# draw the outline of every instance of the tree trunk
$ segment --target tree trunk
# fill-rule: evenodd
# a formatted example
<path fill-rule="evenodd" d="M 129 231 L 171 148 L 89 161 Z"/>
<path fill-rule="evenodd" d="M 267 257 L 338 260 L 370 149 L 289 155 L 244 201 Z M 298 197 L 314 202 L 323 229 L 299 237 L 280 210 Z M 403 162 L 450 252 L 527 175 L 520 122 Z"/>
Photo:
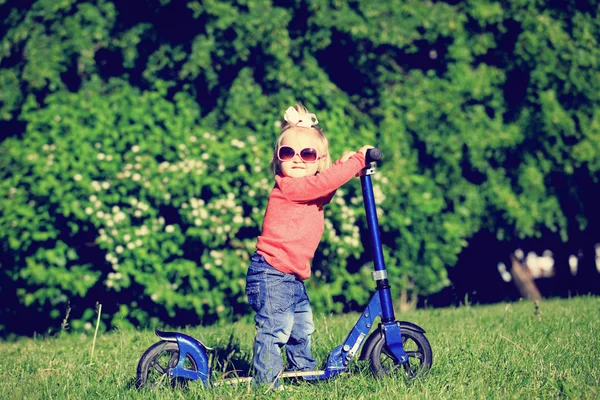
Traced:
<path fill-rule="evenodd" d="M 403 278 L 408 284 L 408 288 L 402 288 L 400 295 L 400 311 L 402 312 L 414 309 L 416 308 L 417 300 L 417 294 L 414 289 L 414 281 L 405 274 L 404 273 Z M 408 294 L 410 290 L 410 295 Z"/>
<path fill-rule="evenodd" d="M 543 299 L 531 276 L 524 265 L 518 261 L 514 255 L 511 255 L 511 274 L 514 282 L 522 297 L 531 300 L 540 300 Z"/>

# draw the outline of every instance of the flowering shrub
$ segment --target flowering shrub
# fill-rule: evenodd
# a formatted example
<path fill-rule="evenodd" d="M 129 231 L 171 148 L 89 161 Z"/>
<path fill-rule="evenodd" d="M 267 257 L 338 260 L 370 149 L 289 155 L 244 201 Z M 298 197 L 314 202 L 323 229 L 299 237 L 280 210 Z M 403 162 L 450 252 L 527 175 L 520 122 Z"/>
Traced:
<path fill-rule="evenodd" d="M 274 182 L 267 169 L 271 151 L 270 142 L 248 133 L 244 141 L 226 133 L 204 129 L 196 104 L 187 95 L 179 95 L 169 102 L 159 92 L 137 90 L 120 81 L 113 81 L 107 88 L 91 83 L 77 93 L 58 93 L 47 97 L 47 107 L 41 109 L 30 97 L 23 114 L 28 120 L 27 130 L 22 139 L 8 139 L 4 144 L 2 193 L 7 195 L 3 205 L 2 240 L 9 244 L 6 265 L 18 288 L 15 293 L 24 306 L 61 318 L 60 311 L 70 300 L 75 327 L 81 325 L 93 303 L 100 300 L 113 323 L 147 323 L 150 316 L 178 322 L 210 321 L 225 314 L 249 312 L 244 291 L 246 270 L 259 233 L 267 198 Z M 327 213 L 325 243 L 315 265 L 314 302 L 317 309 L 342 309 L 340 299 L 364 303 L 371 285 L 359 275 L 352 277 L 346 269 L 348 256 L 360 259 L 362 247 L 357 216 L 361 213 L 362 202 L 356 184 L 350 184 L 348 193 L 341 189 Z M 277 134 L 276 122 L 272 122 L 272 138 Z M 349 204 L 344 194 L 351 195 Z"/>
<path fill-rule="evenodd" d="M 11 167 L 1 184 L 7 198 L 3 205 L 2 234 L 9 245 L 14 277 L 20 283 L 16 293 L 24 305 L 45 309 L 70 300 L 73 308 L 91 292 L 96 294 L 95 303 L 106 296 L 114 301 L 124 299 L 115 318 L 126 316 L 139 304 L 149 301 L 173 318 L 179 310 L 192 310 L 201 318 L 224 313 L 225 306 L 244 307 L 243 279 L 260 212 L 270 185 L 263 172 L 247 173 L 249 169 L 259 167 L 257 139 L 249 136 L 247 142 L 233 141 L 201 129 L 197 107 L 183 95 L 171 103 L 154 92 L 140 92 L 116 81 L 102 97 L 93 83 L 78 93 L 61 93 L 48 97 L 46 108 L 38 110 L 32 98 L 24 115 L 29 119 L 27 132 L 19 146 L 6 145 L 2 163 Z M 132 314 L 139 320 L 146 316 L 138 310 Z"/>
<path fill-rule="evenodd" d="M 598 28 L 592 8 L 581 1 L 560 8 L 552 1 L 535 2 L 524 11 L 522 1 L 491 2 L 356 1 L 351 3 L 310 0 L 285 4 L 260 0 L 204 2 L 195 1 L 33 0 L 24 5 L 2 2 L 0 65 L 0 329 L 14 330 L 23 314 L 45 327 L 44 315 L 57 325 L 70 303 L 73 326 L 92 318 L 95 301 L 102 301 L 104 313 L 116 323 L 154 323 L 148 317 L 181 324 L 247 312 L 242 280 L 260 226 L 271 181 L 266 168 L 281 112 L 298 99 L 316 113 L 330 141 L 333 156 L 369 142 L 383 149 L 384 159 L 374 181 L 388 276 L 395 290 L 404 289 L 413 295 L 434 293 L 448 284 L 447 270 L 479 229 L 493 231 L 499 240 L 552 236 L 577 243 L 595 237 L 596 184 L 598 171 Z M 313 263 L 314 278 L 307 282 L 316 311 L 341 311 L 365 304 L 374 285 L 369 276 L 369 255 L 358 179 L 344 186 L 326 210 L 326 231 Z M 164 22 L 177 18 L 179 30 Z"/>

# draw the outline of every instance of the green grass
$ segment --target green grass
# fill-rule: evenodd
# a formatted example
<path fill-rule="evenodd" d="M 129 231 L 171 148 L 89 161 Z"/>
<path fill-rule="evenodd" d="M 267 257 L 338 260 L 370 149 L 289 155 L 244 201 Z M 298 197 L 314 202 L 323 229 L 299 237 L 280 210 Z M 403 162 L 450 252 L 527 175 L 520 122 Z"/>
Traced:
<path fill-rule="evenodd" d="M 285 392 L 250 391 L 246 385 L 224 385 L 206 391 L 199 382 L 192 382 L 187 389 L 175 391 L 167 388 L 154 391 L 133 389 L 135 371 L 140 355 L 157 340 L 151 331 L 116 331 L 99 333 L 95 347 L 94 362 L 90 365 L 93 335 L 63 334 L 56 337 L 39 339 L 22 339 L 15 342 L 0 342 L 0 399 L 111 399 L 256 398 L 337 399 L 422 398 L 443 399 L 488 398 L 583 398 L 600 399 L 600 297 L 578 297 L 578 298 L 545 300 L 541 304 L 541 314 L 537 314 L 531 301 L 487 306 L 466 306 L 455 308 L 418 310 L 401 314 L 399 319 L 413 322 L 425 328 L 433 349 L 434 361 L 432 370 L 424 376 L 410 382 L 396 378 L 373 379 L 365 362 L 354 362 L 350 371 L 328 382 L 286 384 Z M 223 367 L 246 369 L 249 364 L 254 328 L 249 322 L 219 327 L 197 327 L 185 329 L 187 333 L 218 349 L 222 360 L 215 368 L 215 374 L 220 374 Z M 316 317 L 317 331 L 314 336 L 313 351 L 322 366 L 330 350 L 342 342 L 359 315 L 353 315 Z"/>

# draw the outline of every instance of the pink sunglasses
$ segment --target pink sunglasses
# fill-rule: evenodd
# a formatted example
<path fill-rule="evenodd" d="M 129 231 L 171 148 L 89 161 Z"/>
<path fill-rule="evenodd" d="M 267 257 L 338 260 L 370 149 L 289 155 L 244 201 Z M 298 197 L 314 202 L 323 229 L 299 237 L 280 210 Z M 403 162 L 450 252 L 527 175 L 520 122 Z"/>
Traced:
<path fill-rule="evenodd" d="M 321 158 L 318 153 L 318 150 L 314 148 L 304 148 L 297 153 L 295 149 L 289 146 L 279 146 L 277 153 L 277 156 L 279 160 L 283 162 L 290 161 L 298 154 L 300 158 L 304 163 L 314 163 Z"/>

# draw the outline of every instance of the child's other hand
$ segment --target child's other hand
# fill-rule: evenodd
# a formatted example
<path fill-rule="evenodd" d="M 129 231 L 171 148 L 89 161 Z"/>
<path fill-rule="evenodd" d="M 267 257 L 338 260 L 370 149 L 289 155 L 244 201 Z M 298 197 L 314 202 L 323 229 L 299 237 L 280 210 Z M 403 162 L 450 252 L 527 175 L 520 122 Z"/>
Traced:
<path fill-rule="evenodd" d="M 347 151 L 343 153 L 339 160 L 342 162 L 344 162 L 346 161 L 355 154 L 357 153 L 353 151 Z"/>
<path fill-rule="evenodd" d="M 366 158 L 366 151 L 370 149 L 375 147 L 370 145 L 366 145 L 362 147 L 361 147 L 358 151 L 362 153 Z"/>

